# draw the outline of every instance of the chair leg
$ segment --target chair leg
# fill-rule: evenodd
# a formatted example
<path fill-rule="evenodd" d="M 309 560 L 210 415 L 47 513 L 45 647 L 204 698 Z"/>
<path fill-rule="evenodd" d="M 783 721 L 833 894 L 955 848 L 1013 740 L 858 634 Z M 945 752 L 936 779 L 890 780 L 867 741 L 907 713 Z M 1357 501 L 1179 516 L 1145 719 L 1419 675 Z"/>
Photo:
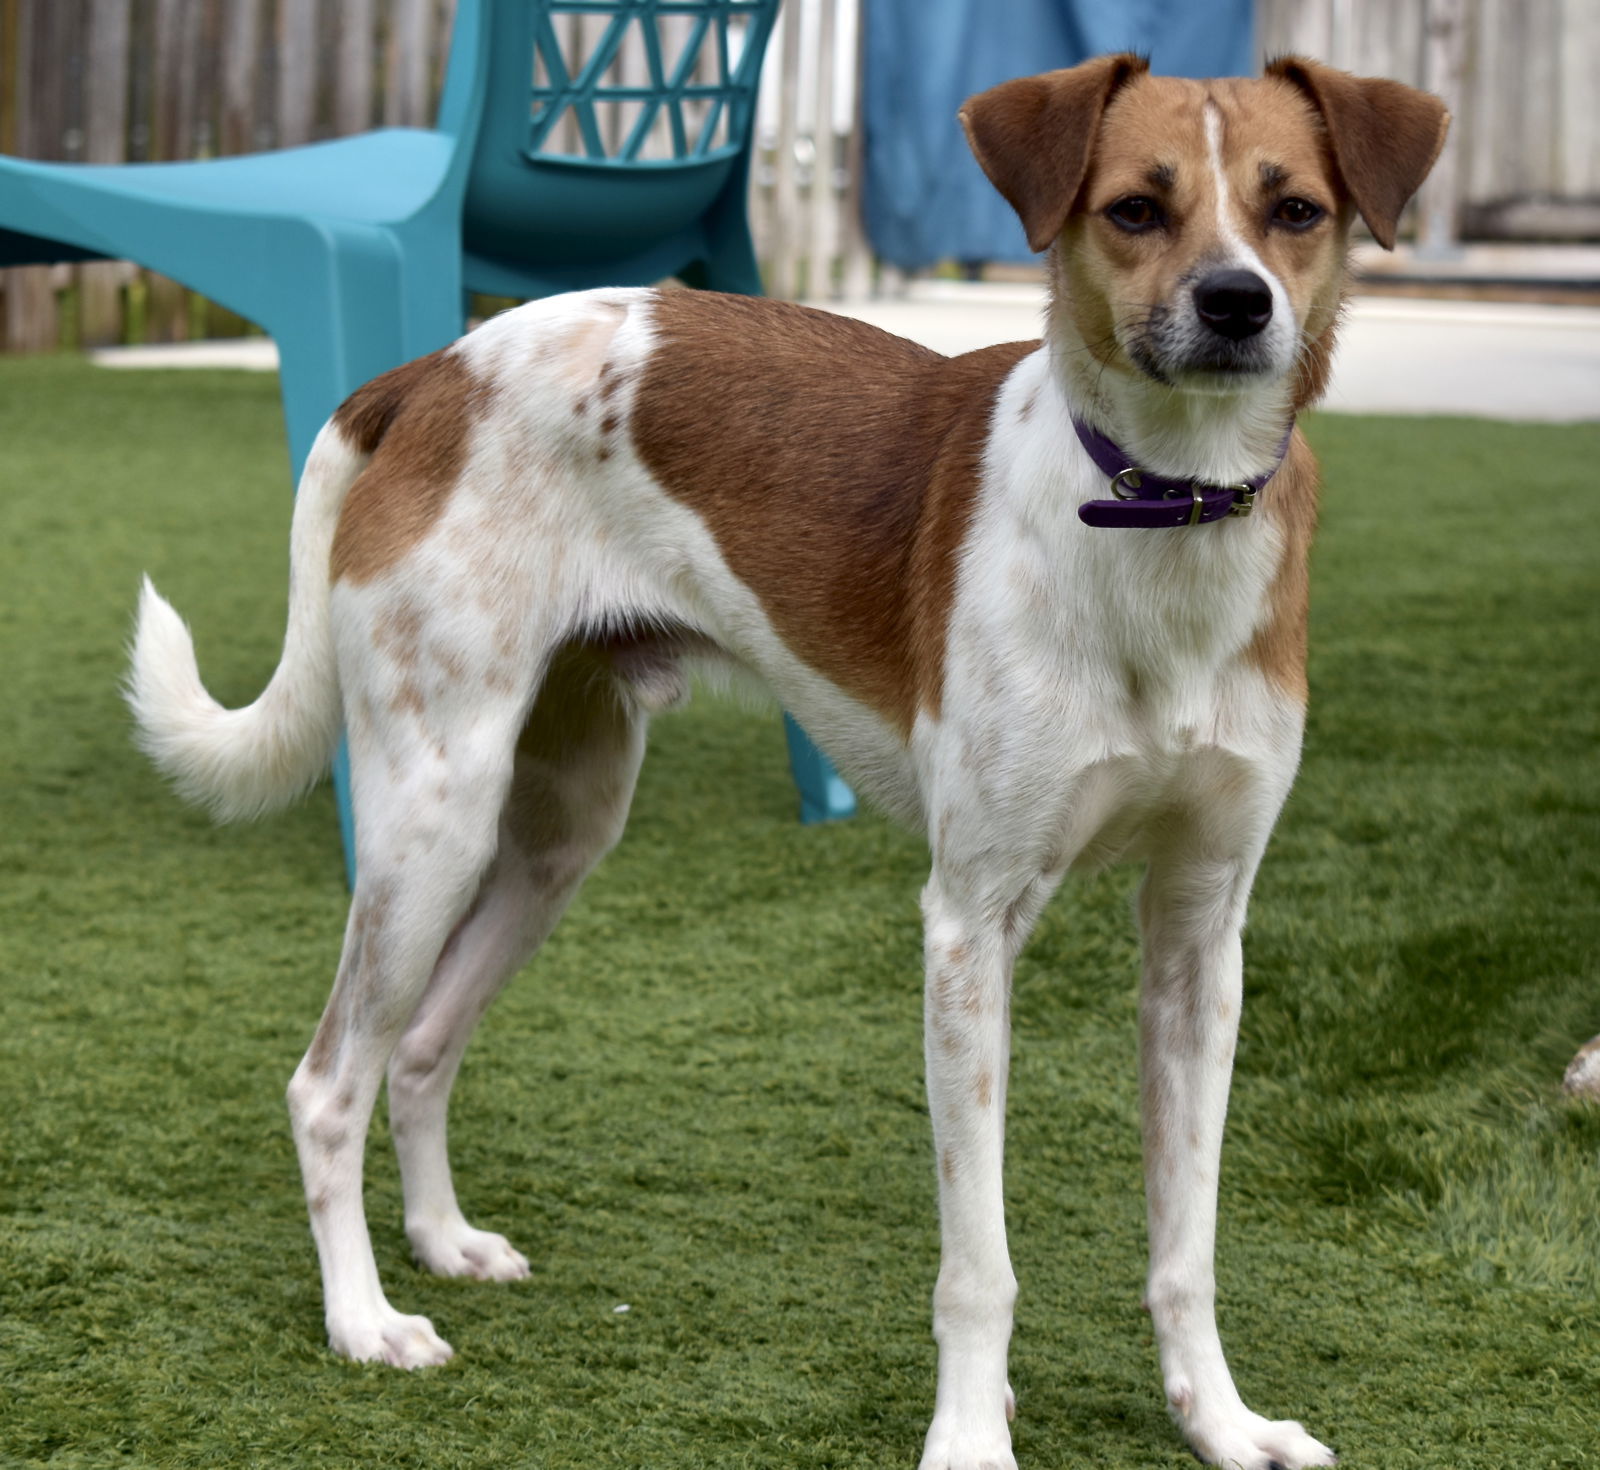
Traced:
<path fill-rule="evenodd" d="M 792 774 L 801 798 L 801 821 L 807 825 L 849 818 L 857 811 L 857 800 L 851 789 L 794 719 L 786 713 L 784 721 Z"/>
<path fill-rule="evenodd" d="M 356 848 L 354 814 L 351 795 L 349 755 L 347 738 L 342 736 L 332 765 L 332 775 L 335 792 L 343 856 L 348 886 L 354 891 L 356 884 Z"/>

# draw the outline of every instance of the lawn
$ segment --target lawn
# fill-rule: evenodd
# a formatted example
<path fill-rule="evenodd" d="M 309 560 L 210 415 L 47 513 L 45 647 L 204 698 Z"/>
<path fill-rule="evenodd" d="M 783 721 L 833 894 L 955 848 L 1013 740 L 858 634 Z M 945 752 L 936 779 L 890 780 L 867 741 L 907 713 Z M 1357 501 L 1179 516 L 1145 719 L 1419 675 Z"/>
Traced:
<path fill-rule="evenodd" d="M 339 945 L 344 897 L 329 793 L 256 827 L 217 830 L 172 799 L 134 751 L 116 686 L 139 572 L 146 568 L 195 626 L 205 677 L 224 702 L 252 699 L 274 665 L 282 630 L 289 497 L 274 381 L 245 374 L 112 374 L 65 360 L 0 361 L 0 670 L 0 1464 L 62 1466 L 886 1467 L 914 1465 L 933 1392 L 928 1300 L 936 1263 L 933 1171 L 920 1075 L 919 843 L 872 816 L 822 830 L 797 826 L 775 718 L 706 699 L 657 725 L 628 836 L 473 1045 L 457 1095 L 452 1139 L 467 1213 L 529 1254 L 533 1279 L 509 1288 L 435 1280 L 410 1264 L 400 1226 L 397 1174 L 380 1119 L 369 1150 L 369 1218 L 392 1301 L 431 1316 L 459 1353 L 446 1368 L 409 1375 L 331 1358 L 281 1091 L 319 1015 Z M 1242 1392 L 1263 1413 L 1301 1416 L 1350 1468 L 1600 1465 L 1600 1109 L 1563 1102 L 1556 1085 L 1571 1051 L 1600 1027 L 1600 767 L 1597 721 L 1600 428 L 1321 417 L 1307 426 L 1330 482 L 1316 566 L 1312 711 L 1303 773 L 1263 869 L 1246 941 L 1246 1006 L 1222 1186 L 1220 1320 Z M 1017 971 L 1007 1202 L 1021 1295 L 1012 1364 L 1019 1454 L 1028 1469 L 1192 1465 L 1165 1414 L 1141 1289 L 1143 1241 L 1135 1093 L 1133 872 L 1119 870 L 1062 891 Z"/>

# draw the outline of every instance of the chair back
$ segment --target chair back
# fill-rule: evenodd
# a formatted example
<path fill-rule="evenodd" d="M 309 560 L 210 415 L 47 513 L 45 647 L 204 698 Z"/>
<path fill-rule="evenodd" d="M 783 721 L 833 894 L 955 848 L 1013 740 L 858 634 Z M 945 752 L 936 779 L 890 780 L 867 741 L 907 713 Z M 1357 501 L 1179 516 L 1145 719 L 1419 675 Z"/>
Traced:
<path fill-rule="evenodd" d="M 526 266 L 586 264 L 624 259 L 701 217 L 749 157 L 761 64 L 780 0 L 461 0 L 457 42 L 482 26 L 477 62 L 452 54 L 439 126 L 464 134 L 477 123 L 467 184 L 464 227 L 469 252 Z"/>

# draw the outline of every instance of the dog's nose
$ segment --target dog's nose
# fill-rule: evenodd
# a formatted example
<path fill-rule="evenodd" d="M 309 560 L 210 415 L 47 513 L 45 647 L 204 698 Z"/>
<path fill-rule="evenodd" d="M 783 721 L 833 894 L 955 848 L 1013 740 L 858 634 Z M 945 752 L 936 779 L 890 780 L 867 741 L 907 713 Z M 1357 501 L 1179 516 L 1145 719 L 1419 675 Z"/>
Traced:
<path fill-rule="evenodd" d="M 1195 286 L 1193 293 L 1197 314 L 1211 330 L 1232 341 L 1239 341 L 1257 334 L 1267 326 L 1272 314 L 1272 297 L 1266 282 L 1254 272 L 1246 269 L 1231 269 L 1216 272 L 1206 277 Z"/>

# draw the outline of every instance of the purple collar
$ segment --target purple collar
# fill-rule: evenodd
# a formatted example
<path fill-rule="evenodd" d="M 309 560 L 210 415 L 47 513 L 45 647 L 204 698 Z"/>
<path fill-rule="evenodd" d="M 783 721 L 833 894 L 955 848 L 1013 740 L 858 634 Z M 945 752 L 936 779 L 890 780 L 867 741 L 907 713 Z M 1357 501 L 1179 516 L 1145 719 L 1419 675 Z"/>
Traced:
<path fill-rule="evenodd" d="M 1161 476 L 1139 469 L 1111 439 L 1074 416 L 1072 423 L 1084 448 L 1100 471 L 1109 477 L 1115 499 L 1091 500 L 1078 507 L 1079 518 L 1090 526 L 1104 528 L 1152 528 L 1190 526 L 1207 523 L 1233 515 L 1246 516 L 1252 512 L 1257 495 L 1275 475 L 1287 453 L 1293 429 L 1292 420 L 1270 469 L 1261 475 L 1227 486 Z"/>

